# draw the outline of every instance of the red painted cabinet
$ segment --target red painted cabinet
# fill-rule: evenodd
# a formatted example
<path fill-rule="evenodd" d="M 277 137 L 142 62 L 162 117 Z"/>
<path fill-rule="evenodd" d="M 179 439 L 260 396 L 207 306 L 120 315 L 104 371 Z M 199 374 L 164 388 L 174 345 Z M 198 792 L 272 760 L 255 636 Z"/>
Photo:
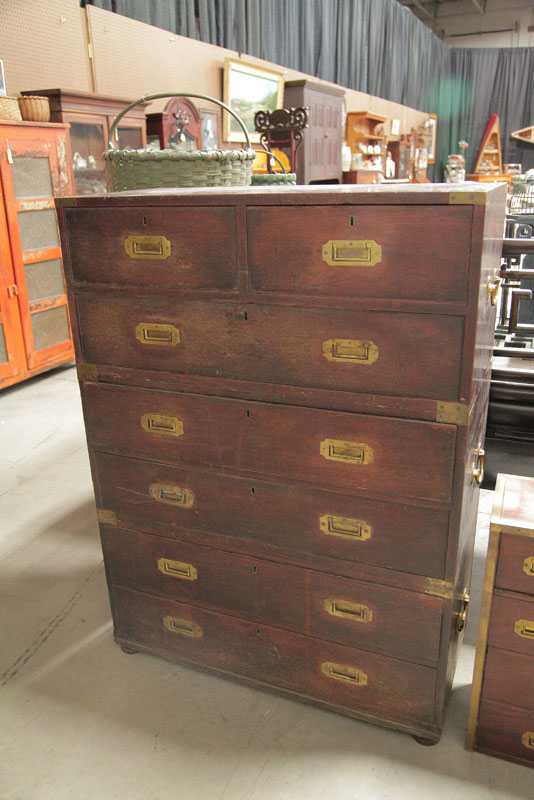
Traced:
<path fill-rule="evenodd" d="M 2 193 L 0 208 L 0 388 L 4 387 L 71 360 L 73 352 L 54 197 L 73 194 L 69 166 L 68 127 L 63 125 L 26 122 L 18 123 L 0 121 L 0 182 Z"/>

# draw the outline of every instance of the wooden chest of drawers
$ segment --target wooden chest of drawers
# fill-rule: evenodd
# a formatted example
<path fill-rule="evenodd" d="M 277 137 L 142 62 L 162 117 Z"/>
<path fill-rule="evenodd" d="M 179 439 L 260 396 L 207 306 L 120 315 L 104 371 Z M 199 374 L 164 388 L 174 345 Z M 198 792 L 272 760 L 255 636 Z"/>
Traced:
<path fill-rule="evenodd" d="M 499 267 L 505 187 L 482 187 L 473 192 L 442 186 L 410 186 L 399 189 L 335 187 L 195 189 L 68 199 L 59 203 L 84 412 L 117 642 L 129 651 L 141 649 L 410 733 L 428 743 L 439 739 L 467 601 L 494 328 L 494 271 Z"/>
<path fill-rule="evenodd" d="M 478 640 L 474 672 L 466 747 L 528 766 L 534 766 L 534 478 L 499 474 L 497 479 L 489 542 Z"/>

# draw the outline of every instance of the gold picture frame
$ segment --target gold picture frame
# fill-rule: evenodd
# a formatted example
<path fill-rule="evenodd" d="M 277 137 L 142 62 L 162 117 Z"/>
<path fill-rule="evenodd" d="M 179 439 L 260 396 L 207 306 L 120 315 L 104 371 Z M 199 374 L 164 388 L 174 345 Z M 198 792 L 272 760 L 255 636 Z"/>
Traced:
<path fill-rule="evenodd" d="M 257 110 L 273 111 L 277 108 L 283 108 L 284 78 L 284 73 L 268 69 L 236 59 L 227 58 L 224 64 L 223 100 L 243 121 L 249 133 L 251 142 L 258 143 L 260 135 L 254 130 L 254 116 Z M 223 136 L 225 142 L 245 142 L 244 134 L 236 121 L 225 111 L 223 117 Z"/>

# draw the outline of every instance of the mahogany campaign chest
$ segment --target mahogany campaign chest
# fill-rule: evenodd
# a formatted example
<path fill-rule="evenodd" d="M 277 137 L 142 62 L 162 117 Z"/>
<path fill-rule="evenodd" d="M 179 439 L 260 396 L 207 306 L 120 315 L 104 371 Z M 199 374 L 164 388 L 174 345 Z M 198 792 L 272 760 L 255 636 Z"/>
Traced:
<path fill-rule="evenodd" d="M 497 478 L 490 532 L 478 639 L 473 679 L 466 748 L 534 768 L 534 478 L 499 473 Z"/>
<path fill-rule="evenodd" d="M 467 607 L 486 412 L 506 187 L 477 186 L 476 192 L 441 184 L 394 187 L 281 187 L 161 190 L 58 200 L 80 383 L 116 640 L 128 653 L 140 649 L 412 734 L 427 743 L 438 741 Z"/>

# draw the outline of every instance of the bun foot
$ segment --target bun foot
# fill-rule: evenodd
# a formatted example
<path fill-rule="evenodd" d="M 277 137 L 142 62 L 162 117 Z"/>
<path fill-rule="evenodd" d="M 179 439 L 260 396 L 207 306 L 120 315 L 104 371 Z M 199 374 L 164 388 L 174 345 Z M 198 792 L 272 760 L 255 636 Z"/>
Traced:
<path fill-rule="evenodd" d="M 423 746 L 433 746 L 437 744 L 439 740 L 429 738 L 420 736 L 413 735 L 413 739 L 418 743 Z"/>
<path fill-rule="evenodd" d="M 139 650 L 135 648 L 124 645 L 120 645 L 122 651 L 126 654 L 135 654 L 139 652 Z"/>

